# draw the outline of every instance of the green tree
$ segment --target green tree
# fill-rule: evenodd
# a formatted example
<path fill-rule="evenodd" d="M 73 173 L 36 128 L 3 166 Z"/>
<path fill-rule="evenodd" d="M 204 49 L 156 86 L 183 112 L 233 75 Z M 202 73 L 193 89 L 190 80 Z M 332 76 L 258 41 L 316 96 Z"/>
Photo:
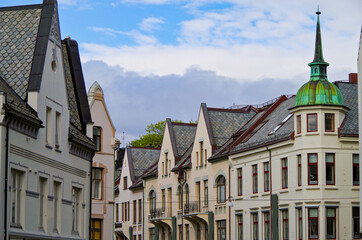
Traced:
<path fill-rule="evenodd" d="M 139 139 L 133 140 L 130 144 L 135 147 L 161 147 L 164 131 L 166 121 L 160 121 L 154 124 L 152 123 L 147 126 L 145 130 L 146 134 L 140 136 Z"/>

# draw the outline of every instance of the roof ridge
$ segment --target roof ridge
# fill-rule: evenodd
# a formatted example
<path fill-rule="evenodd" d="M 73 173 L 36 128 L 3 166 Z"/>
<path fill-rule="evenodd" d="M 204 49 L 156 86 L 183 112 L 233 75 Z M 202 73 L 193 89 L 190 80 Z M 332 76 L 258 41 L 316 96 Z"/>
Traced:
<path fill-rule="evenodd" d="M 34 4 L 30 5 L 26 5 L 12 6 L 4 7 L 0 7 L 0 11 L 14 11 L 18 10 L 35 9 L 40 8 L 44 5 L 42 4 Z"/>

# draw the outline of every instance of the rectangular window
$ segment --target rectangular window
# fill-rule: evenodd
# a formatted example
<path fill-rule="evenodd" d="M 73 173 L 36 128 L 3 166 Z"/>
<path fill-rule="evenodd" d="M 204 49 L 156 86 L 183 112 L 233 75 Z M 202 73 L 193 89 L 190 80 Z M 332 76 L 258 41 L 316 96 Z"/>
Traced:
<path fill-rule="evenodd" d="M 196 154 L 196 167 L 199 167 L 199 155 L 197 151 Z"/>
<path fill-rule="evenodd" d="M 204 156 L 203 151 L 204 153 L 203 145 L 203 141 L 201 141 L 200 143 L 199 141 L 200 149 L 200 156 L 199 154 L 200 158 L 200 166 L 204 165 L 203 164 Z"/>
<path fill-rule="evenodd" d="M 137 222 L 137 200 L 133 200 L 133 223 L 136 224 Z"/>
<path fill-rule="evenodd" d="M 201 209 L 201 195 L 200 182 L 196 182 L 195 185 L 196 194 L 197 204 L 197 211 L 200 211 Z"/>
<path fill-rule="evenodd" d="M 252 165 L 253 181 L 253 193 L 257 193 L 258 191 L 258 174 L 257 165 Z"/>
<path fill-rule="evenodd" d="M 165 189 L 162 189 L 162 211 L 165 212 L 166 204 L 165 205 L 166 198 L 165 193 Z"/>
<path fill-rule="evenodd" d="M 100 152 L 101 150 L 101 131 L 102 133 L 101 127 L 94 126 L 93 129 L 93 141 L 96 147 L 96 152 Z"/>
<path fill-rule="evenodd" d="M 240 214 L 238 215 L 237 216 L 237 230 L 238 238 L 236 239 L 240 240 L 243 240 L 243 216 L 244 215 Z"/>
<path fill-rule="evenodd" d="M 92 219 L 91 222 L 91 240 L 101 240 L 102 238 L 101 239 L 102 229 L 102 220 L 96 219 Z"/>
<path fill-rule="evenodd" d="M 48 197 L 47 190 L 47 180 L 48 179 L 40 177 L 42 178 L 39 178 L 39 228 L 44 229 L 44 226 L 46 222 L 45 216 L 46 216 L 45 212 L 47 208 L 47 195 Z"/>
<path fill-rule="evenodd" d="M 80 203 L 81 189 L 73 187 L 72 192 L 72 231 L 78 233 L 79 229 L 80 215 Z"/>
<path fill-rule="evenodd" d="M 283 235 L 282 239 L 284 240 L 288 240 L 289 238 L 289 217 L 288 210 L 283 210 L 281 211 L 282 219 L 282 237 Z"/>
<path fill-rule="evenodd" d="M 360 211 L 360 207 L 356 206 L 353 206 L 352 209 L 353 226 L 353 238 L 356 239 L 360 239 L 361 237 L 360 230 L 359 232 L 360 226 L 360 215 L 359 217 Z"/>
<path fill-rule="evenodd" d="M 359 154 L 353 154 L 353 185 L 358 186 L 359 184 Z"/>
<path fill-rule="evenodd" d="M 252 220 L 252 238 L 253 240 L 257 240 L 259 239 L 258 234 L 258 213 L 253 213 L 251 214 Z"/>
<path fill-rule="evenodd" d="M 125 210 L 124 203 L 122 203 L 122 222 L 126 220 L 124 218 L 125 214 Z"/>
<path fill-rule="evenodd" d="M 226 240 L 226 220 L 220 220 L 222 221 L 217 221 L 217 240 Z"/>
<path fill-rule="evenodd" d="M 288 188 L 288 162 L 287 158 L 283 158 L 282 160 L 281 158 L 282 172 L 282 188 L 284 189 Z"/>
<path fill-rule="evenodd" d="M 92 199 L 101 199 L 102 197 L 102 169 L 100 168 L 92 168 Z"/>
<path fill-rule="evenodd" d="M 208 206 L 208 180 L 204 180 L 204 206 Z"/>
<path fill-rule="evenodd" d="M 127 205 L 127 221 L 131 220 L 130 219 L 130 203 L 128 200 Z"/>
<path fill-rule="evenodd" d="M 186 240 L 190 240 L 190 233 L 189 224 L 187 224 L 185 225 L 186 231 Z"/>
<path fill-rule="evenodd" d="M 303 240 L 303 221 L 302 212 L 302 208 L 298 208 L 296 209 L 297 213 L 297 228 L 298 240 Z"/>
<path fill-rule="evenodd" d="M 61 135 L 61 114 L 58 112 L 56 112 L 55 123 L 55 148 L 58 149 L 59 149 L 60 145 Z"/>
<path fill-rule="evenodd" d="M 119 222 L 119 203 L 116 203 L 116 207 L 115 211 L 116 217 L 116 222 Z"/>
<path fill-rule="evenodd" d="M 243 193 L 242 188 L 242 168 L 238 168 L 237 171 L 237 180 L 238 192 L 238 196 L 241 196 L 243 194 L 242 191 Z"/>
<path fill-rule="evenodd" d="M 318 208 L 309 208 L 308 211 L 308 228 L 309 226 L 308 235 L 309 239 L 317 239 L 319 238 L 319 234 L 318 227 L 319 229 L 318 218 Z"/>
<path fill-rule="evenodd" d="M 329 113 L 325 113 L 325 131 L 328 132 L 334 132 L 334 114 Z"/>
<path fill-rule="evenodd" d="M 270 218 L 270 214 L 269 212 L 265 212 L 263 213 L 264 217 L 264 240 L 270 240 L 271 238 L 271 229 Z"/>
<path fill-rule="evenodd" d="M 165 174 L 164 167 L 164 162 L 162 162 L 162 176 L 166 175 Z"/>
<path fill-rule="evenodd" d="M 326 184 L 329 185 L 334 185 L 335 183 L 335 154 L 333 153 L 326 153 Z"/>
<path fill-rule="evenodd" d="M 178 239 L 181 240 L 183 237 L 183 226 L 182 225 L 178 225 L 179 233 L 179 235 Z"/>
<path fill-rule="evenodd" d="M 269 162 L 266 162 L 262 165 L 264 165 L 264 191 L 267 192 L 270 190 L 270 167 Z"/>
<path fill-rule="evenodd" d="M 156 240 L 156 233 L 155 228 L 149 228 L 149 239 L 152 240 Z"/>
<path fill-rule="evenodd" d="M 20 220 L 21 215 L 22 189 L 22 185 L 23 173 L 12 169 L 11 172 L 11 187 L 10 185 L 11 191 L 11 225 L 15 226 L 19 226 L 21 225 Z"/>
<path fill-rule="evenodd" d="M 126 190 L 127 188 L 127 176 L 123 177 L 123 189 Z"/>
<path fill-rule="evenodd" d="M 336 239 L 336 208 L 326 208 L 327 214 L 327 239 Z"/>
<path fill-rule="evenodd" d="M 204 150 L 205 153 L 204 156 L 205 154 L 204 158 L 205 156 L 204 163 L 205 167 L 207 164 L 207 149 Z"/>
<path fill-rule="evenodd" d="M 297 159 L 298 163 L 297 162 L 298 166 L 298 171 L 297 169 L 298 173 L 298 186 L 302 186 L 302 166 L 301 155 L 297 155 Z"/>
<path fill-rule="evenodd" d="M 54 230 L 59 233 L 60 225 L 61 221 L 60 217 L 61 218 L 60 210 L 61 204 L 61 183 L 59 182 L 54 182 Z"/>
<path fill-rule="evenodd" d="M 51 146 L 52 142 L 51 140 L 52 138 L 52 109 L 48 107 L 46 109 L 46 144 L 50 146 Z"/>
<path fill-rule="evenodd" d="M 300 134 L 301 132 L 301 115 L 298 115 L 296 118 L 297 124 L 296 122 L 297 130 L 297 134 Z"/>
<path fill-rule="evenodd" d="M 165 175 L 168 175 L 168 153 L 165 153 Z"/>
<path fill-rule="evenodd" d="M 314 114 L 307 114 L 307 131 L 310 132 L 316 132 L 318 130 L 317 125 L 317 115 L 316 113 Z"/>
<path fill-rule="evenodd" d="M 141 224 L 142 222 L 142 199 L 139 199 L 138 202 L 138 223 Z"/>
<path fill-rule="evenodd" d="M 318 158 L 316 153 L 310 153 L 312 154 L 308 154 L 308 184 L 311 185 L 318 185 Z"/>

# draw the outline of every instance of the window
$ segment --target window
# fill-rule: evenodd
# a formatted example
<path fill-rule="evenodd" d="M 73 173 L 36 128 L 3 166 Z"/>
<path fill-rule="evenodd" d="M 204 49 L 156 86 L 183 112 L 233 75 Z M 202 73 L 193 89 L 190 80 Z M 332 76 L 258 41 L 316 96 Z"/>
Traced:
<path fill-rule="evenodd" d="M 45 218 L 46 214 L 45 212 L 47 208 L 47 195 L 48 197 L 47 190 L 47 179 L 45 178 L 39 178 L 39 228 L 40 228 L 44 230 L 46 222 L 47 222 Z"/>
<path fill-rule="evenodd" d="M 308 176 L 309 174 L 308 183 L 310 185 L 317 185 L 318 183 L 318 158 L 316 153 L 311 153 L 313 154 L 308 154 Z"/>
<path fill-rule="evenodd" d="M 197 210 L 200 211 L 201 209 L 201 195 L 200 182 L 196 182 L 195 185 L 196 194 L 197 204 Z"/>
<path fill-rule="evenodd" d="M 334 185 L 335 183 L 335 154 L 333 153 L 326 153 L 326 184 L 329 185 Z"/>
<path fill-rule="evenodd" d="M 318 130 L 317 125 L 317 115 L 316 113 L 314 114 L 307 114 L 307 131 L 310 132 L 316 132 Z"/>
<path fill-rule="evenodd" d="M 165 189 L 162 189 L 161 191 L 162 193 L 162 197 L 161 195 L 162 199 L 162 203 L 161 208 L 162 206 L 162 211 L 165 212 L 166 205 L 165 207 L 166 204 L 165 203 L 166 200 Z"/>
<path fill-rule="evenodd" d="M 187 205 L 187 209 L 189 205 L 189 187 L 186 183 L 185 188 L 185 202 Z"/>
<path fill-rule="evenodd" d="M 303 223 L 302 212 L 302 208 L 298 208 L 296 209 L 297 213 L 297 232 L 298 240 L 303 240 Z"/>
<path fill-rule="evenodd" d="M 127 205 L 127 221 L 131 220 L 130 219 L 130 203 L 128 200 Z"/>
<path fill-rule="evenodd" d="M 325 131 L 328 132 L 334 132 L 334 114 L 329 113 L 325 113 Z"/>
<path fill-rule="evenodd" d="M 242 168 L 238 168 L 237 171 L 237 180 L 238 192 L 238 196 L 241 196 L 243 194 L 242 187 Z"/>
<path fill-rule="evenodd" d="M 204 150 L 205 153 L 204 156 L 205 154 L 204 159 L 205 157 L 204 162 L 206 163 L 204 163 L 206 167 L 207 163 L 207 149 Z"/>
<path fill-rule="evenodd" d="M 257 165 L 253 165 L 252 167 L 253 179 L 253 193 L 257 193 L 258 191 L 258 174 Z"/>
<path fill-rule="evenodd" d="M 251 213 L 252 223 L 252 238 L 253 240 L 257 240 L 259 239 L 258 234 L 258 213 Z"/>
<path fill-rule="evenodd" d="M 124 218 L 125 212 L 124 203 L 121 203 L 122 207 L 122 222 L 126 220 Z"/>
<path fill-rule="evenodd" d="M 22 206 L 21 201 L 22 203 L 22 185 L 23 173 L 19 171 L 11 169 L 11 225 L 16 226 L 20 226 L 21 224 L 20 220 L 21 216 Z"/>
<path fill-rule="evenodd" d="M 319 238 L 318 229 L 318 208 L 309 208 L 308 211 L 308 225 L 309 229 L 308 234 L 309 239 L 317 239 Z"/>
<path fill-rule="evenodd" d="M 298 115 L 296 118 L 297 134 L 300 134 L 301 132 L 301 115 Z"/>
<path fill-rule="evenodd" d="M 61 135 L 61 114 L 58 112 L 56 112 L 55 123 L 55 148 L 58 149 L 59 149 L 60 145 Z"/>
<path fill-rule="evenodd" d="M 133 200 L 133 223 L 136 224 L 137 222 L 137 200 Z"/>
<path fill-rule="evenodd" d="M 287 158 L 283 158 L 282 160 L 281 158 L 282 172 L 282 188 L 284 189 L 288 188 L 288 162 Z"/>
<path fill-rule="evenodd" d="M 208 206 L 208 180 L 204 180 L 204 206 Z"/>
<path fill-rule="evenodd" d="M 115 213 L 116 215 L 116 220 L 115 218 L 116 222 L 119 222 L 119 203 L 116 203 Z"/>
<path fill-rule="evenodd" d="M 301 155 L 297 155 L 297 159 L 298 163 L 297 164 L 298 168 L 297 172 L 298 170 L 298 186 L 302 186 L 302 166 Z"/>
<path fill-rule="evenodd" d="M 178 239 L 181 240 L 183 237 L 183 226 L 182 225 L 178 225 L 179 235 Z"/>
<path fill-rule="evenodd" d="M 181 209 L 182 209 L 182 195 L 181 188 L 182 190 L 181 186 L 178 186 L 177 195 L 178 193 L 178 208 Z"/>
<path fill-rule="evenodd" d="M 123 177 L 123 189 L 126 190 L 127 188 L 127 176 Z"/>
<path fill-rule="evenodd" d="M 52 137 L 52 109 L 48 107 L 46 109 L 46 144 L 50 146 L 52 143 L 51 139 Z"/>
<path fill-rule="evenodd" d="M 201 227 L 200 223 L 197 223 L 196 226 L 197 229 L 196 230 L 197 239 L 201 239 Z M 171 239 L 171 238 L 172 237 L 168 238 Z"/>
<path fill-rule="evenodd" d="M 190 233 L 189 224 L 187 224 L 185 225 L 186 229 L 186 240 L 190 240 Z"/>
<path fill-rule="evenodd" d="M 93 129 L 93 141 L 96 147 L 96 152 L 100 152 L 101 150 L 101 127 L 94 126 Z"/>
<path fill-rule="evenodd" d="M 326 208 L 327 214 L 327 239 L 336 239 L 336 208 Z"/>
<path fill-rule="evenodd" d="M 54 219 L 54 230 L 59 233 L 58 230 L 59 228 L 60 230 L 61 216 L 60 212 L 61 202 L 61 183 L 59 182 L 54 182 Z"/>
<path fill-rule="evenodd" d="M 162 162 L 162 176 L 166 175 L 165 174 L 164 167 L 164 162 Z"/>
<path fill-rule="evenodd" d="M 150 211 L 151 212 L 149 213 L 154 214 L 156 210 L 156 194 L 154 190 L 151 190 L 150 194 L 149 192 L 149 201 L 150 207 L 149 205 Z"/>
<path fill-rule="evenodd" d="M 203 141 L 201 141 L 200 143 L 199 141 L 200 149 L 200 156 L 199 154 L 200 158 L 200 166 L 204 165 L 203 164 L 204 156 L 203 151 L 204 153 L 203 145 Z"/>
<path fill-rule="evenodd" d="M 80 203 L 81 189 L 73 187 L 72 192 L 72 231 L 78 233 L 79 229 L 80 217 Z"/>
<path fill-rule="evenodd" d="M 142 222 L 142 199 L 139 199 L 138 202 L 138 223 L 141 224 Z"/>
<path fill-rule="evenodd" d="M 241 214 L 239 215 L 237 215 L 237 236 L 238 236 L 237 240 L 243 240 L 243 215 Z"/>
<path fill-rule="evenodd" d="M 165 153 L 165 174 L 167 177 L 168 173 L 168 153 Z"/>
<path fill-rule="evenodd" d="M 288 210 L 283 210 L 281 211 L 282 219 L 282 237 L 283 235 L 282 239 L 285 240 L 289 239 L 289 221 Z"/>
<path fill-rule="evenodd" d="M 356 239 L 360 239 L 361 237 L 360 230 L 359 232 L 360 226 L 360 219 L 359 215 L 360 207 L 356 206 L 354 206 L 353 208 L 352 206 L 352 210 L 353 226 L 353 238 Z"/>
<path fill-rule="evenodd" d="M 266 162 L 262 165 L 264 165 L 264 191 L 267 192 L 270 190 L 270 167 L 269 162 Z"/>
<path fill-rule="evenodd" d="M 102 221 L 98 219 L 92 219 L 91 222 L 91 240 L 100 240 L 102 239 L 101 235 L 102 233 Z"/>
<path fill-rule="evenodd" d="M 156 232 L 155 228 L 149 228 L 149 239 L 152 240 L 156 240 Z"/>
<path fill-rule="evenodd" d="M 269 211 L 265 212 L 264 213 L 264 240 L 270 240 L 271 238 L 271 230 L 270 219 L 270 215 Z"/>
<path fill-rule="evenodd" d="M 196 168 L 200 167 L 199 166 L 199 154 L 200 153 L 196 152 Z"/>
<path fill-rule="evenodd" d="M 223 176 L 219 176 L 217 180 L 217 203 L 224 203 L 226 200 L 226 184 L 225 177 Z"/>
<path fill-rule="evenodd" d="M 100 168 L 92 168 L 92 199 L 101 199 L 102 197 L 102 169 Z"/>
<path fill-rule="evenodd" d="M 353 154 L 353 185 L 358 186 L 359 184 L 359 154 Z"/>
<path fill-rule="evenodd" d="M 226 240 L 226 220 L 220 220 L 222 221 L 217 221 L 217 240 Z"/>

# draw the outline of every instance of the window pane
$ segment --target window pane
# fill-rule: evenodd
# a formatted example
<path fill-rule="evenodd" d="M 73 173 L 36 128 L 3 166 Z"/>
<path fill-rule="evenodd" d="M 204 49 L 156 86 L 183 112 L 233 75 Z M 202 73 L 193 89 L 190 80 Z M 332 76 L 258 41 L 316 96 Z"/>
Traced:
<path fill-rule="evenodd" d="M 330 114 L 326 113 L 325 116 L 325 131 L 334 131 L 334 114 Z"/>
<path fill-rule="evenodd" d="M 309 154 L 308 158 L 309 156 L 309 163 L 317 163 L 317 154 Z"/>
<path fill-rule="evenodd" d="M 308 123 L 308 131 L 317 131 L 317 115 L 315 114 L 309 114 L 307 115 Z"/>

